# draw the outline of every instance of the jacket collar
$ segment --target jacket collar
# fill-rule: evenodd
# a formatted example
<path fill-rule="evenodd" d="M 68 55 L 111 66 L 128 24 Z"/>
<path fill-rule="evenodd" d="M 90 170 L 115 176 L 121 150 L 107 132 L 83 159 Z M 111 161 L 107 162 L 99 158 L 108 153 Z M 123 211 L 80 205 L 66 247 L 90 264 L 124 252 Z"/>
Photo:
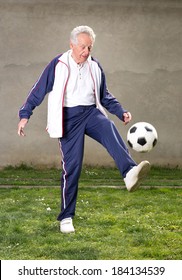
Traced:
<path fill-rule="evenodd" d="M 71 50 L 68 50 L 68 51 L 62 54 L 58 59 L 58 60 L 63 62 L 64 63 L 68 65 L 69 63 L 69 55 L 71 52 Z M 91 57 L 90 54 L 87 60 L 90 64 L 91 61 Z"/>

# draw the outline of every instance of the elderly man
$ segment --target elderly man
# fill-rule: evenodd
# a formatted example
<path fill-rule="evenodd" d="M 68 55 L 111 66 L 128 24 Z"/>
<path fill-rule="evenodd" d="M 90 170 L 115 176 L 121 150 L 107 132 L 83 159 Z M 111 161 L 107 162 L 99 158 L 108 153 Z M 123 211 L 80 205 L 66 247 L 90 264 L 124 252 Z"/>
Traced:
<path fill-rule="evenodd" d="M 114 96 L 108 91 L 104 72 L 98 61 L 91 56 L 91 52 L 95 41 L 95 35 L 92 29 L 87 26 L 80 26 L 73 29 L 70 38 L 70 50 L 54 58 L 47 66 L 31 90 L 25 103 L 20 109 L 19 113 L 20 121 L 18 125 L 18 135 L 25 136 L 24 129 L 35 107 L 41 104 L 41 103 L 48 92 L 48 115 L 47 130 L 50 136 L 54 138 L 58 138 L 62 160 L 61 197 L 62 195 L 61 211 L 58 217 L 61 232 L 66 233 L 70 233 L 75 231 L 72 220 L 75 214 L 76 203 L 78 188 L 78 183 L 81 171 L 84 149 L 84 137 L 87 135 L 103 145 L 114 160 L 123 178 L 128 191 L 133 191 L 137 189 L 142 180 L 147 174 L 150 168 L 149 161 L 142 161 L 138 166 L 131 157 L 125 144 L 113 122 L 107 118 L 104 108 L 117 117 L 126 124 L 131 121 L 131 113 L 124 109 Z"/>

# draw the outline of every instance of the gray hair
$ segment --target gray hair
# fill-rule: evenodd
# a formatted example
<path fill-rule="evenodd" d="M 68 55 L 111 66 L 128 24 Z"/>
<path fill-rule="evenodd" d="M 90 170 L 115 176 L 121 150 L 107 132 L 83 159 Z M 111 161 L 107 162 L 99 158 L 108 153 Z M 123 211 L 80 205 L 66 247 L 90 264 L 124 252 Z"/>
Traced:
<path fill-rule="evenodd" d="M 79 27 L 75 27 L 71 32 L 70 36 L 70 40 L 73 44 L 77 44 L 78 43 L 77 38 L 78 35 L 82 33 L 88 34 L 91 38 L 94 44 L 95 40 L 95 38 L 96 36 L 93 30 L 93 29 L 88 26 L 77 26 Z"/>

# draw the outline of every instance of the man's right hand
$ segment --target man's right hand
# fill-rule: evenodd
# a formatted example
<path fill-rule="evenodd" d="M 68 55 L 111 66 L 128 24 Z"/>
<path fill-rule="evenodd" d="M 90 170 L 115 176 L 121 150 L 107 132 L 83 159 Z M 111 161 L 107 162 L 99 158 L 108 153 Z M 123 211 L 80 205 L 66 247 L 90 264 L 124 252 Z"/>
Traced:
<path fill-rule="evenodd" d="M 18 125 L 18 135 L 21 136 L 26 136 L 24 132 L 24 129 L 27 123 L 28 123 L 28 119 L 22 118 L 24 119 L 21 119 Z"/>

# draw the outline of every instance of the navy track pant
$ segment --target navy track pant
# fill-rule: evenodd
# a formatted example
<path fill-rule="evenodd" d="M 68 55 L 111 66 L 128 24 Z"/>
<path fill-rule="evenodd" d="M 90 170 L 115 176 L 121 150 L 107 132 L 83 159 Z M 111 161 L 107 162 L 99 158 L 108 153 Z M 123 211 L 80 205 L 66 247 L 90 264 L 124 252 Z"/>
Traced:
<path fill-rule="evenodd" d="M 122 177 L 125 177 L 127 172 L 136 164 L 129 154 L 127 147 L 117 130 L 114 123 L 106 117 L 94 106 L 79 106 L 68 108 L 69 107 L 64 108 L 64 137 L 59 139 L 60 149 L 62 157 L 62 166 L 61 191 L 61 212 L 58 217 L 58 221 L 70 217 L 74 217 L 75 213 L 76 203 L 78 188 L 78 183 L 81 171 L 84 151 L 84 141 L 85 135 L 87 135 L 103 145 L 114 160 L 120 172 Z"/>

